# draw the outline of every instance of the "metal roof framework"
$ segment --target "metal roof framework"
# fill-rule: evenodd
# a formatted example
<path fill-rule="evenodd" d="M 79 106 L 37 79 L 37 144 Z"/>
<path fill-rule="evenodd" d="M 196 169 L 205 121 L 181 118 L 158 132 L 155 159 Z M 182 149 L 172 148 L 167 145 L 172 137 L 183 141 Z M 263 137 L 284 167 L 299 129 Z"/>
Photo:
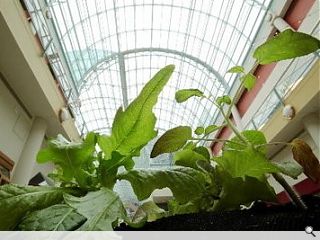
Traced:
<path fill-rule="evenodd" d="M 157 125 L 160 134 L 167 129 L 180 125 L 201 126 L 214 124 L 218 111 L 208 100 L 191 99 L 182 104 L 177 104 L 174 99 L 174 92 L 183 88 L 199 88 L 207 95 L 218 96 L 228 94 L 236 79 L 235 75 L 226 73 L 229 68 L 236 65 L 242 65 L 256 40 L 257 33 L 273 0 L 183 0 L 115 0 L 111 1 L 97 0 L 29 0 L 25 2 L 32 19 L 34 29 L 39 36 L 51 66 L 65 93 L 75 117 L 77 126 L 81 135 L 91 130 L 109 134 L 116 109 L 121 106 L 126 107 L 138 94 L 146 82 L 161 68 L 168 64 L 176 64 L 176 69 L 172 78 L 162 93 L 154 110 L 158 120 Z"/>

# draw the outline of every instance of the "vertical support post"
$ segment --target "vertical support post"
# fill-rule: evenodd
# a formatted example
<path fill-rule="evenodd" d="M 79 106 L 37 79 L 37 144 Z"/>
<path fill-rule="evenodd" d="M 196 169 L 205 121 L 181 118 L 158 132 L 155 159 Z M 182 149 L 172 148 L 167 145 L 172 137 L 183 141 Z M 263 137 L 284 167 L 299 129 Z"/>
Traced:
<path fill-rule="evenodd" d="M 121 86 L 123 102 L 123 106 L 125 110 L 126 109 L 128 105 L 128 101 L 127 86 L 126 76 L 125 63 L 123 54 L 121 54 L 120 51 L 118 55 L 119 67 L 120 74 Z"/>
<path fill-rule="evenodd" d="M 232 106 L 231 112 L 236 125 L 239 130 L 242 131 L 244 128 L 241 118 L 241 117 L 238 110 L 235 106 Z"/>
<path fill-rule="evenodd" d="M 31 177 L 37 154 L 41 147 L 44 138 L 47 125 L 45 121 L 41 118 L 36 117 L 33 122 L 29 135 L 23 149 L 19 160 L 13 172 L 12 182 L 21 185 L 27 185 Z"/>

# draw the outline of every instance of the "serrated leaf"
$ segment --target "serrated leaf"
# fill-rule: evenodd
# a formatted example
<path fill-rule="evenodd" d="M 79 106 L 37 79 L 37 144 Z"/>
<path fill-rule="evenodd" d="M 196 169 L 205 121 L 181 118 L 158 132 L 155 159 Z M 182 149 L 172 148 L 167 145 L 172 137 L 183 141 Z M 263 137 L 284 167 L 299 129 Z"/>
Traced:
<path fill-rule="evenodd" d="M 76 176 L 80 169 L 87 170 L 93 160 L 93 153 L 95 152 L 96 138 L 96 133 L 88 133 L 88 134 L 83 142 L 79 143 L 70 142 L 60 135 L 55 139 L 48 141 L 48 147 L 40 150 L 37 156 L 37 162 L 40 163 L 52 162 L 57 166 L 61 167 L 63 175 L 64 180 L 71 181 Z M 84 181 L 83 179 L 78 179 L 78 183 Z"/>
<path fill-rule="evenodd" d="M 180 126 L 175 128 L 171 129 L 166 132 L 158 139 L 153 147 L 151 154 L 151 158 L 153 158 L 161 154 L 174 152 L 180 149 L 186 144 L 188 140 L 192 138 L 192 131 L 190 127 L 186 126 Z"/>
<path fill-rule="evenodd" d="M 77 170 L 75 174 L 75 178 L 77 182 L 77 185 L 74 186 L 78 186 L 81 188 L 87 191 L 88 191 L 95 188 L 95 186 L 98 184 L 98 180 L 95 174 L 91 174 L 87 171 L 85 171 L 85 170 L 81 168 Z M 64 182 L 61 183 L 64 184 Z M 61 179 L 63 179 L 62 177 Z"/>
<path fill-rule="evenodd" d="M 226 72 L 231 73 L 244 73 L 244 68 L 241 66 L 235 66 L 231 68 Z"/>
<path fill-rule="evenodd" d="M 197 202 L 188 202 L 184 204 L 180 204 L 176 201 L 174 200 L 170 200 L 168 203 L 168 210 L 170 214 L 170 215 L 185 214 L 195 213 L 200 211 L 201 209 L 201 208 Z"/>
<path fill-rule="evenodd" d="M 101 190 L 93 192 L 89 192 L 83 197 L 75 197 L 68 194 L 64 194 L 64 199 L 66 204 L 75 209 L 78 213 L 87 218 L 87 221 L 83 224 L 79 230 L 84 231 L 109 231 L 113 230 L 113 226 L 118 224 L 119 219 L 125 219 L 126 215 L 125 210 L 120 199 L 113 191 L 106 188 L 102 188 Z"/>
<path fill-rule="evenodd" d="M 137 170 L 132 170 L 126 173 L 119 174 L 118 177 L 121 180 L 126 180 L 130 182 L 136 195 L 139 200 L 143 200 L 148 198 L 155 189 L 161 189 L 166 187 L 170 188 L 174 196 L 180 203 L 184 203 L 190 200 L 199 196 L 205 189 L 205 179 L 201 172 L 195 170 L 191 168 L 172 168 L 174 169 L 162 170 L 147 170 L 143 169 Z"/>
<path fill-rule="evenodd" d="M 273 188 L 270 186 L 265 177 L 259 179 L 252 177 L 245 177 L 244 179 L 239 177 L 233 178 L 226 172 L 222 171 L 218 171 L 220 179 L 222 183 L 222 190 L 220 194 L 220 200 L 215 203 L 214 209 L 219 211 L 228 210 L 238 209 L 242 205 L 248 204 L 254 201 L 259 200 L 272 202 L 276 202 L 276 195 Z"/>
<path fill-rule="evenodd" d="M 175 95 L 175 98 L 178 103 L 181 103 L 187 100 L 191 97 L 197 96 L 195 97 L 203 97 L 204 95 L 205 94 L 201 91 L 197 89 L 181 89 L 183 90 L 178 90 Z"/>
<path fill-rule="evenodd" d="M 232 101 L 231 102 L 231 98 L 227 95 L 225 95 L 221 97 L 217 97 L 216 102 L 220 107 L 223 103 L 224 104 L 230 105 Z"/>
<path fill-rule="evenodd" d="M 320 41 L 316 38 L 304 33 L 300 32 L 296 32 L 290 29 L 287 29 L 268 41 L 263 44 L 256 49 L 253 55 L 257 60 L 260 64 L 266 64 L 292 58 L 303 56 L 314 52 L 320 48 Z"/>
<path fill-rule="evenodd" d="M 252 88 L 254 87 L 256 82 L 256 78 L 253 74 L 249 73 L 245 75 L 240 78 L 240 79 L 243 83 L 244 87 L 248 90 L 254 89 Z"/>
<path fill-rule="evenodd" d="M 308 144 L 302 140 L 300 139 L 295 139 L 291 142 L 293 157 L 303 168 L 304 172 L 312 181 L 316 182 L 316 183 L 320 181 L 320 165 L 319 161 Z"/>
<path fill-rule="evenodd" d="M 221 157 L 216 158 L 216 162 L 226 171 L 233 177 L 240 177 L 244 178 L 246 176 L 254 177 L 259 178 L 263 176 L 268 173 L 280 172 L 278 168 L 269 162 L 263 154 L 251 148 L 246 149 L 241 151 L 235 150 L 228 150 L 224 151 Z"/>
<path fill-rule="evenodd" d="M 194 132 L 196 135 L 202 135 L 204 132 L 204 127 L 197 127 Z"/>
<path fill-rule="evenodd" d="M 284 159 L 286 160 L 276 161 L 270 162 L 279 168 L 281 172 L 282 173 L 291 177 L 295 179 L 303 172 L 303 169 L 301 165 L 300 165 L 296 162 L 292 160 L 288 160 Z"/>
<path fill-rule="evenodd" d="M 0 230 L 12 230 L 19 223 L 22 218 L 27 212 L 42 209 L 58 203 L 62 202 L 64 192 L 70 192 L 75 191 L 70 189 L 68 190 L 64 188 L 48 187 L 23 186 L 19 186 L 11 184 L 0 186 Z"/>
<path fill-rule="evenodd" d="M 221 126 L 214 125 L 210 125 L 206 127 L 205 130 L 205 134 L 207 135 L 221 128 Z"/>
<path fill-rule="evenodd" d="M 209 177 L 209 182 L 208 180 L 209 185 L 207 187 L 207 193 L 209 192 L 213 197 L 214 195 L 217 200 L 217 197 L 221 191 L 221 182 L 220 184 L 218 177 L 217 179 L 216 169 L 211 163 L 210 161 L 198 160 L 196 163 L 199 169 L 205 173 L 206 173 L 206 176 Z"/>
<path fill-rule="evenodd" d="M 112 132 L 111 136 L 103 136 L 99 137 L 98 141 L 100 148 L 104 151 L 106 159 L 110 158 L 113 151 L 117 151 L 121 154 L 126 156 L 141 149 L 144 146 L 158 134 L 154 129 L 156 118 L 152 110 L 157 101 L 159 95 L 171 76 L 174 70 L 174 65 L 168 65 L 157 73 L 144 87 L 137 98 L 123 111 L 121 107 L 117 112 L 112 127 Z"/>
<path fill-rule="evenodd" d="M 101 185 L 110 189 L 113 189 L 114 185 L 116 182 L 116 176 L 118 172 L 118 168 L 122 166 L 124 166 L 127 170 L 131 170 L 134 166 L 134 162 L 130 155 L 129 157 L 125 156 L 124 156 L 117 152 L 112 152 L 111 158 L 109 159 L 105 159 L 101 158 L 99 162 L 99 166 L 97 170 L 97 174 Z"/>
<path fill-rule="evenodd" d="M 86 220 L 83 216 L 79 214 L 72 208 L 68 206 L 63 204 L 55 205 L 50 207 L 40 210 L 33 212 L 26 216 L 23 220 L 19 225 L 19 229 L 25 231 L 69 231 L 74 230 L 81 226 Z"/>

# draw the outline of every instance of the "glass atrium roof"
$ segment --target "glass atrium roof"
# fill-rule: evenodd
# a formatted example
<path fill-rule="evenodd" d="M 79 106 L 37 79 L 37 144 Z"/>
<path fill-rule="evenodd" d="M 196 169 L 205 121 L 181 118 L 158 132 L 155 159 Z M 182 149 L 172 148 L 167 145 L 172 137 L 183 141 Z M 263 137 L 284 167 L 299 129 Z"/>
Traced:
<path fill-rule="evenodd" d="M 154 111 L 158 119 L 157 124 L 160 133 L 177 125 L 189 125 L 195 126 L 212 124 L 217 116 L 217 112 L 214 106 L 205 100 L 192 99 L 182 104 L 177 104 L 174 99 L 175 90 L 185 88 L 198 88 L 214 96 L 228 92 L 235 81 L 235 75 L 225 73 L 231 67 L 243 63 L 255 39 L 258 30 L 270 5 L 271 0 L 129 0 L 30 0 L 25 2 L 52 68 L 60 83 L 74 113 L 80 134 L 93 130 L 109 134 L 116 109 L 121 105 L 125 107 L 134 99 L 147 81 L 161 68 L 169 64 L 176 64 L 176 71 L 161 95 Z"/>
<path fill-rule="evenodd" d="M 167 129 L 180 125 L 200 126 L 214 124 L 218 117 L 216 109 L 210 102 L 193 98 L 182 104 L 175 103 L 174 94 L 178 89 L 189 88 L 198 88 L 207 95 L 218 96 L 230 92 L 236 80 L 235 74 L 225 74 L 229 68 L 236 65 L 244 65 L 253 48 L 264 41 L 269 34 L 259 32 L 268 11 L 276 5 L 276 1 L 267 0 L 64 0 L 23 0 L 31 16 L 33 27 L 41 42 L 53 74 L 58 80 L 76 120 L 76 124 L 81 135 L 89 131 L 96 131 L 109 134 L 116 110 L 121 106 L 126 107 L 138 94 L 147 81 L 161 68 L 169 64 L 176 64 L 176 70 L 162 93 L 154 110 L 158 120 L 156 126 L 159 130 L 159 135 Z M 292 64 L 289 71 L 283 75 L 278 83 L 251 119 L 246 128 L 257 128 L 263 125 L 271 114 L 281 103 L 281 98 L 297 83 L 318 57 L 313 55 L 295 60 Z M 151 167 L 166 168 L 172 164 L 172 155 L 166 154 L 150 160 L 149 157 L 154 140 L 141 150 L 141 156 L 136 161 L 136 167 L 145 168 Z M 121 181 L 117 183 L 116 188 L 121 197 L 135 199 L 129 183 Z M 317 27 L 312 33 L 319 34 L 319 22 Z"/>

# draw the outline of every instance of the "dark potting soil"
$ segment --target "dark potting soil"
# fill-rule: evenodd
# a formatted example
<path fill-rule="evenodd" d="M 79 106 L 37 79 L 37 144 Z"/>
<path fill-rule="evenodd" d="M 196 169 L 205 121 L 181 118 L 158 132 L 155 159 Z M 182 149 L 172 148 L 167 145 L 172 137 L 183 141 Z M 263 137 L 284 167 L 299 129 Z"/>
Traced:
<path fill-rule="evenodd" d="M 160 219 L 154 222 L 146 223 L 142 228 L 136 229 L 131 228 L 125 225 L 122 225 L 114 230 L 120 230 L 159 231 L 212 231 L 216 230 L 221 231 L 235 230 L 252 231 L 303 231 L 306 226 L 312 226 L 314 230 L 319 231 L 320 229 L 320 197 L 312 196 L 302 198 L 308 207 L 308 210 L 302 210 L 292 204 L 267 206 L 265 203 L 257 203 L 251 208 L 247 210 L 241 210 L 221 212 L 208 212 L 193 214 L 178 215 L 166 218 Z"/>

